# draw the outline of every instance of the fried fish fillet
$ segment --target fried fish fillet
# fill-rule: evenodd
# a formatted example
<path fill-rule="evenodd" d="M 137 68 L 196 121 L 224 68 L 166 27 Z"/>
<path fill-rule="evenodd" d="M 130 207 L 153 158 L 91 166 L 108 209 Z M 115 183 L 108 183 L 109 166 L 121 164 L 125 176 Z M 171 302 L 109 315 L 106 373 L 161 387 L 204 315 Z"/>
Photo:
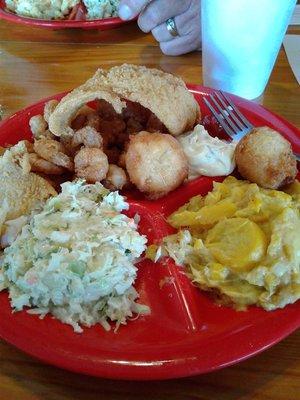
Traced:
<path fill-rule="evenodd" d="M 98 70 L 94 76 L 95 79 L 103 82 L 113 88 L 114 92 L 123 98 L 140 104 L 151 111 L 166 127 L 171 134 L 176 136 L 193 128 L 200 115 L 200 111 L 199 106 L 194 97 L 188 90 L 183 80 L 179 77 L 160 70 L 136 65 L 125 64 L 111 68 L 109 71 Z"/>
<path fill-rule="evenodd" d="M 30 172 L 25 172 L 18 164 L 13 161 L 13 157 L 9 157 L 9 153 L 4 156 L 0 157 L 0 185 L 1 189 L 0 194 L 0 234 L 2 230 L 2 226 L 6 221 L 15 219 L 20 217 L 20 216 L 29 214 L 39 202 L 44 201 L 48 198 L 57 194 L 53 188 L 46 180 L 35 174 Z"/>
<path fill-rule="evenodd" d="M 71 136 L 75 133 L 71 126 L 72 119 L 77 115 L 79 109 L 83 107 L 87 103 L 97 99 L 101 99 L 105 100 L 112 105 L 116 112 L 120 114 L 127 104 L 118 97 L 110 88 L 98 85 L 91 79 L 83 85 L 74 90 L 62 99 L 53 112 L 49 117 L 49 129 L 55 136 Z"/>
<path fill-rule="evenodd" d="M 138 103 L 152 112 L 171 134 L 175 136 L 193 128 L 200 116 L 200 111 L 199 106 L 194 97 L 188 90 L 182 79 L 178 77 L 156 69 L 152 69 L 141 66 L 125 64 L 121 66 L 114 67 L 107 71 L 99 68 L 92 78 L 63 98 L 49 117 L 49 128 L 52 133 L 58 136 L 73 135 L 73 130 L 70 125 L 72 120 L 80 108 L 87 102 L 97 99 L 103 99 L 110 103 L 119 115 L 126 106 L 125 100 Z"/>

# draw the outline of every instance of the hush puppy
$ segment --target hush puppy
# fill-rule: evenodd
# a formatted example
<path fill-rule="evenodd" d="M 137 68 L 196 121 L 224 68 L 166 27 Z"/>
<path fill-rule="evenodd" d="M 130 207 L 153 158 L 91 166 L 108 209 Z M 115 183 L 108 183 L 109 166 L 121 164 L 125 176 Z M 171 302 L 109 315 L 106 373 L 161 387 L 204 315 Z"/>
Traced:
<path fill-rule="evenodd" d="M 277 189 L 294 181 L 297 174 L 297 163 L 292 151 L 290 143 L 280 134 L 276 131 L 268 127 L 255 128 L 240 141 L 237 146 L 235 152 L 235 157 L 238 170 L 242 177 L 250 181 L 255 183 L 264 188 Z"/>
<path fill-rule="evenodd" d="M 131 137 L 126 153 L 125 158 L 126 168 L 131 182 L 150 199 L 156 199 L 165 195 L 176 188 L 187 178 L 188 172 L 188 161 L 179 143 L 175 138 L 168 134 L 156 133 L 151 133 L 143 131 Z"/>

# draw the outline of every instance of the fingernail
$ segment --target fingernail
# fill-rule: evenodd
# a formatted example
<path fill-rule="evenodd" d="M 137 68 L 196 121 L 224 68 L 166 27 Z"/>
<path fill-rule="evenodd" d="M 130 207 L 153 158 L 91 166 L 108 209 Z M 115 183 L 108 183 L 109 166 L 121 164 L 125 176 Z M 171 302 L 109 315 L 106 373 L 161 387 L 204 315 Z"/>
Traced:
<path fill-rule="evenodd" d="M 120 18 L 124 20 L 128 20 L 132 18 L 133 16 L 133 14 L 130 8 L 126 5 L 122 5 L 119 9 L 119 14 Z"/>

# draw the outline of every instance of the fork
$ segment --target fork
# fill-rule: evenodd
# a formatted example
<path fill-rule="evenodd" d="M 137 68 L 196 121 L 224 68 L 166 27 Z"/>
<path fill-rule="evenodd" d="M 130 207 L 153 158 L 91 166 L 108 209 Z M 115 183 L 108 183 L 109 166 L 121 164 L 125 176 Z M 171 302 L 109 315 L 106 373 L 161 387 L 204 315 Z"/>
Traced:
<path fill-rule="evenodd" d="M 254 127 L 250 122 L 240 111 L 233 103 L 227 95 L 221 91 L 219 92 L 216 91 L 208 96 L 210 101 L 205 97 L 203 99 L 205 103 L 217 121 L 227 134 L 232 140 L 238 141 L 244 137 L 247 133 L 251 131 Z M 293 153 L 298 161 L 300 161 L 300 154 Z"/>

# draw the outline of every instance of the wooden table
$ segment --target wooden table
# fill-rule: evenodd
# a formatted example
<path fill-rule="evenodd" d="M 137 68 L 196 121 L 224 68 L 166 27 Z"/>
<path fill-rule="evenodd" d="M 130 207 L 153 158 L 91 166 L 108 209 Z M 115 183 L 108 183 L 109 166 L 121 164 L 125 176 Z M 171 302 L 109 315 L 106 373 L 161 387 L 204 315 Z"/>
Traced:
<path fill-rule="evenodd" d="M 210 374 L 184 379 L 152 383 L 113 381 L 94 378 L 75 374 L 42 364 L 2 341 L 0 345 L 0 400 L 6 400 L 123 399 L 154 399 L 249 400 L 293 400 L 300 399 L 300 332 L 296 332 L 276 346 L 253 358 L 231 367 Z M 201 84 L 201 57 L 200 52 L 174 58 L 164 56 L 151 36 L 142 34 L 133 23 L 118 29 L 104 32 L 72 30 L 66 31 L 53 31 L 28 28 L 7 23 L 0 21 L 0 103 L 4 108 L 6 117 L 16 111 L 40 99 L 77 86 L 90 77 L 97 67 L 109 67 L 127 62 L 156 67 L 181 75 L 185 81 Z M 300 128 L 300 88 L 292 73 L 283 50 L 281 50 L 262 102 L 264 106 L 281 115 Z M 300 33 L 300 29 L 294 29 L 293 33 Z"/>

